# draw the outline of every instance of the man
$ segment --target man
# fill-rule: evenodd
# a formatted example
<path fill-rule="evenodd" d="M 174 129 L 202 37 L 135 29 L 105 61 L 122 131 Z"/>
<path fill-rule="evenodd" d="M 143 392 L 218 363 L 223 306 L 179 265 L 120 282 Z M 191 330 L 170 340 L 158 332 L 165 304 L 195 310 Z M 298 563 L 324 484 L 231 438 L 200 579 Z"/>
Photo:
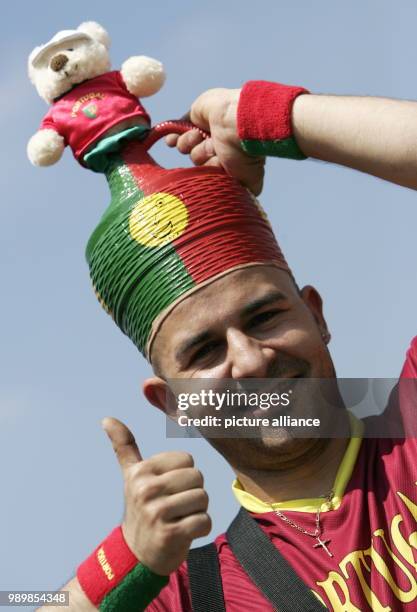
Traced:
<path fill-rule="evenodd" d="M 351 439 L 296 438 L 285 432 L 276 437 L 210 439 L 238 475 L 233 489 L 241 505 L 245 507 L 313 593 L 329 609 L 350 611 L 415 609 L 417 600 L 416 549 L 417 493 L 414 488 L 416 440 L 362 439 L 361 424 L 352 419 Z M 417 189 L 417 103 L 382 99 L 307 95 L 306 90 L 253 81 L 240 90 L 210 90 L 198 98 L 191 107 L 190 121 L 212 134 L 208 141 L 197 131 L 167 138 L 169 144 L 190 155 L 196 165 L 221 166 L 256 194 L 262 190 L 264 154 L 285 155 L 300 159 L 307 156 L 355 168 L 406 187 Z M 318 292 L 311 285 L 299 290 L 285 265 L 237 266 L 175 302 L 160 321 L 146 347 L 156 375 L 144 381 L 143 390 L 149 402 L 167 412 L 167 379 L 332 378 L 336 373 L 327 347 L 330 337 Z M 169 451 L 144 460 L 129 429 L 116 419 L 105 419 L 104 427 L 111 440 L 124 476 L 126 512 L 122 527 L 102 543 L 63 590 L 70 590 L 70 610 L 119 609 L 192 610 L 185 559 L 194 539 L 209 534 L 211 527 L 203 478 L 189 454 Z M 223 534 L 216 540 L 226 610 L 271 610 L 273 606 L 246 575 Z M 412 343 L 402 375 L 417 378 L 417 342 Z"/>

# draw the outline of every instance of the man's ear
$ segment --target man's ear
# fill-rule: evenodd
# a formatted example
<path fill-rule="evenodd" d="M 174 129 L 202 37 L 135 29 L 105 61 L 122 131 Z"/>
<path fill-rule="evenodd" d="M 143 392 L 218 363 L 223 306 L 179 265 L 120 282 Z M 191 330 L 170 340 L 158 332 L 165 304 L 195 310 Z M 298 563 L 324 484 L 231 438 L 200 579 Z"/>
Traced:
<path fill-rule="evenodd" d="M 172 413 L 172 406 L 168 398 L 172 396 L 172 394 L 166 381 L 156 375 L 152 377 L 148 378 L 143 382 L 142 389 L 145 396 L 148 401 L 163 412 L 168 416 Z"/>
<path fill-rule="evenodd" d="M 323 314 L 323 304 L 322 299 L 318 291 L 311 285 L 307 285 L 301 289 L 300 294 L 302 299 L 312 314 L 321 332 L 322 336 L 327 335 L 331 336 L 328 331 L 328 327 Z"/>

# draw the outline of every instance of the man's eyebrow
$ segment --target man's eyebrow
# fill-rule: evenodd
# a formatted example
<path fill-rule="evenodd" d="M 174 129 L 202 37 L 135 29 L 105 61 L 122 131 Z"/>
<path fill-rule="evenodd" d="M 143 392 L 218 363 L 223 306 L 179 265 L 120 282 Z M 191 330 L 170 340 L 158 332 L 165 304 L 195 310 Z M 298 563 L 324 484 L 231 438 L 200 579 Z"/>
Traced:
<path fill-rule="evenodd" d="M 283 301 L 289 299 L 282 292 L 274 291 L 258 299 L 254 300 L 245 306 L 240 312 L 240 316 L 246 316 L 251 314 L 266 305 L 279 301 Z M 190 350 L 208 340 L 212 338 L 212 333 L 208 330 L 206 330 L 184 341 L 179 347 L 175 353 L 175 357 L 177 361 L 181 361 Z"/>
<path fill-rule="evenodd" d="M 179 361 L 182 359 L 187 352 L 196 346 L 210 339 L 211 333 L 207 330 L 198 334 L 191 338 L 184 341 L 179 347 L 175 354 L 175 358 Z"/>
<path fill-rule="evenodd" d="M 240 312 L 241 315 L 246 316 L 251 314 L 262 307 L 278 301 L 283 301 L 288 299 L 286 295 L 279 291 L 274 291 L 264 296 L 253 301 L 246 305 Z"/>

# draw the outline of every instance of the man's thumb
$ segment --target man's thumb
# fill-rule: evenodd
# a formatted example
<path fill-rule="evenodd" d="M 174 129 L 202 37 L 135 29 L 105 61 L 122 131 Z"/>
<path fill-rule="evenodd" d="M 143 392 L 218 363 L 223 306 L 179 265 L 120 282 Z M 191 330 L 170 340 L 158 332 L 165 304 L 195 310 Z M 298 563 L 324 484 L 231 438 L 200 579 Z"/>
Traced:
<path fill-rule="evenodd" d="M 139 450 L 134 437 L 132 433 L 126 425 L 117 419 L 112 417 L 105 417 L 102 422 L 102 426 L 110 439 L 122 471 L 124 471 L 129 467 L 143 460 Z"/>
<path fill-rule="evenodd" d="M 193 103 L 189 112 L 188 115 L 189 120 L 195 125 L 206 132 L 210 132 L 209 112 L 214 100 L 215 96 L 215 89 L 209 90 L 200 95 Z"/>

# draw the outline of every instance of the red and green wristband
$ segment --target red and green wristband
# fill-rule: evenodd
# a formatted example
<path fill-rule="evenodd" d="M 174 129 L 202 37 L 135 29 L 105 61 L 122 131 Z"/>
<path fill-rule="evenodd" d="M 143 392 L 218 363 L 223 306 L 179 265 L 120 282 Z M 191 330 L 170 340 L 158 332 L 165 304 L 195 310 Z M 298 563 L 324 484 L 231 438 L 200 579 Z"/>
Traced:
<path fill-rule="evenodd" d="M 292 109 L 294 101 L 298 95 L 309 93 L 307 89 L 264 81 L 249 81 L 243 87 L 240 94 L 237 115 L 238 134 L 244 151 L 250 155 L 263 156 L 276 156 L 299 160 L 307 158 L 299 147 L 294 137 L 291 118 Z"/>
<path fill-rule="evenodd" d="M 77 577 L 80 585 L 89 600 L 102 612 L 138 612 L 144 610 L 168 582 L 169 578 L 165 576 L 159 576 L 139 562 L 128 546 L 124 538 L 120 525 L 113 530 L 110 534 L 79 567 L 77 571 Z"/>

